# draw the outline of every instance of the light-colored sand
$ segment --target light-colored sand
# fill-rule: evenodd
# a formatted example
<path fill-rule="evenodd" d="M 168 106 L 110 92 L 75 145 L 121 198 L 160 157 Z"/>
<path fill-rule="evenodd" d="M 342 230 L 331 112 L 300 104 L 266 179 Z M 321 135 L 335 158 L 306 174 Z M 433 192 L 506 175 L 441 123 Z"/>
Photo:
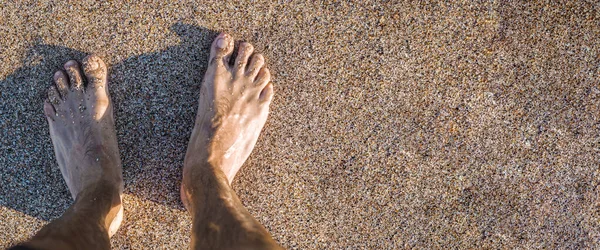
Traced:
<path fill-rule="evenodd" d="M 600 4 L 581 1 L 536 5 L 522 1 L 448 4 L 355 2 L 337 1 L 327 4 L 217 1 L 192 3 L 138 1 L 134 4 L 89 2 L 76 4 L 37 2 L 15 4 L 0 2 L 0 183 L 0 246 L 7 246 L 25 239 L 72 204 L 56 163 L 46 123 L 42 115 L 42 101 L 53 72 L 70 58 L 81 59 L 89 52 L 100 54 L 111 67 L 112 93 L 116 108 L 118 136 L 124 165 L 126 220 L 112 242 L 115 249 L 183 249 L 189 242 L 190 220 L 179 201 L 178 189 L 185 147 L 193 122 L 199 85 L 206 64 L 207 48 L 217 31 L 227 31 L 237 38 L 252 42 L 266 57 L 274 79 L 276 94 L 270 117 L 255 150 L 233 184 L 243 202 L 284 247 L 306 249 L 370 248 L 375 249 L 422 248 L 600 248 Z"/>

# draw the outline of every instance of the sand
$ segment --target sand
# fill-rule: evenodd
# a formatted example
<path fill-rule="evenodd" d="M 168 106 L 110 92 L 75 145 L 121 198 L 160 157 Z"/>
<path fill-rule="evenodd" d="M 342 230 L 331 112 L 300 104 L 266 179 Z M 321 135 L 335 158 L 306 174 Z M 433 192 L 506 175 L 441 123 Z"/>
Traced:
<path fill-rule="evenodd" d="M 72 202 L 57 165 L 41 105 L 53 72 L 69 59 L 81 59 L 91 52 L 99 55 L 109 64 L 120 151 L 124 166 L 126 219 L 112 241 L 113 249 L 184 249 L 189 244 L 190 220 L 177 195 L 183 159 L 197 105 L 196 101 L 211 40 L 222 30 L 251 43 L 267 58 L 276 92 L 271 114 L 254 152 L 234 181 L 234 188 L 245 205 L 285 248 L 297 249 L 502 248 L 600 248 L 600 4 L 581 1 L 533 4 L 528 1 L 499 1 L 443 3 L 384 1 L 333 1 L 329 3 L 274 1 L 218 1 L 187 3 L 182 1 L 84 2 L 9 1 L 0 3 L 0 214 L 0 248 L 26 239 L 50 221 L 59 216 Z"/>

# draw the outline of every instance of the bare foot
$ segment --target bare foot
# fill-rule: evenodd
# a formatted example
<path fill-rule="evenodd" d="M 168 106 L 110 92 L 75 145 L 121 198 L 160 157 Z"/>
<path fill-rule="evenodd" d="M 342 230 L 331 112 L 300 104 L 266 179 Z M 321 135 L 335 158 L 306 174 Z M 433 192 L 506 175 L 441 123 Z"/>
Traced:
<path fill-rule="evenodd" d="M 189 176 L 196 166 L 204 166 L 207 162 L 221 169 L 227 178 L 230 184 L 240 168 L 252 151 L 268 116 L 269 108 L 273 95 L 273 87 L 270 81 L 270 74 L 268 69 L 264 67 L 264 57 L 260 54 L 253 54 L 253 45 L 243 42 L 239 46 L 238 54 L 233 65 L 229 64 L 234 48 L 234 41 L 228 34 L 220 34 L 212 44 L 208 66 L 201 89 L 199 103 L 195 125 L 189 142 L 184 164 L 184 179 L 182 185 L 182 199 L 187 207 L 187 202 L 184 193 L 184 187 L 190 184 Z"/>
<path fill-rule="evenodd" d="M 111 216 L 106 221 L 108 228 L 109 236 L 113 235 L 119 227 L 122 220 L 123 212 L 120 195 L 123 189 L 122 170 L 118 149 L 114 124 L 113 109 L 107 87 L 107 68 L 103 61 L 97 56 L 88 56 L 83 61 L 83 75 L 78 62 L 71 60 L 64 65 L 66 74 L 62 71 L 56 72 L 54 76 L 55 86 L 50 87 L 47 100 L 44 105 L 44 111 L 49 124 L 51 137 L 60 170 L 74 199 L 85 189 L 101 181 L 115 186 L 119 191 L 119 197 L 116 197 L 115 205 Z"/>

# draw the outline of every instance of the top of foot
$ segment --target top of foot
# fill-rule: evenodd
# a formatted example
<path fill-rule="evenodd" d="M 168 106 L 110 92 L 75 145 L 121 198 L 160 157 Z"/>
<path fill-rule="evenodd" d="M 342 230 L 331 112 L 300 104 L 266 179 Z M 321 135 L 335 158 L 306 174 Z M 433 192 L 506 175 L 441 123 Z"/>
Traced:
<path fill-rule="evenodd" d="M 260 54 L 255 53 L 252 45 L 243 41 L 239 44 L 237 57 L 231 65 L 230 60 L 234 50 L 234 42 L 231 36 L 225 34 L 221 34 L 215 38 L 211 48 L 209 63 L 201 89 L 197 116 L 188 147 L 184 165 L 184 180 L 189 169 L 193 166 L 207 162 L 214 166 L 218 166 L 231 182 L 242 165 L 249 156 L 267 119 L 269 108 L 273 95 L 273 87 L 270 81 L 270 73 L 264 64 L 264 57 Z"/>
<path fill-rule="evenodd" d="M 54 85 L 49 88 L 48 97 L 44 104 L 44 110 L 50 129 L 50 134 L 54 148 L 57 162 L 71 194 L 74 199 L 85 189 L 102 181 L 116 188 L 121 193 L 123 189 L 122 170 L 118 149 L 114 124 L 113 109 L 107 87 L 107 68 L 103 61 L 97 56 L 88 56 L 83 61 L 83 72 L 79 63 L 73 60 L 69 61 L 64 65 L 64 69 L 54 73 Z M 112 235 L 120 223 L 120 218 L 113 222 L 112 217 L 108 235 Z M 114 197 L 114 202 L 119 210 L 117 217 L 121 216 L 120 197 Z"/>
<path fill-rule="evenodd" d="M 117 144 L 113 113 L 107 87 L 107 68 L 100 58 L 93 56 L 88 56 L 83 61 L 83 73 L 78 62 L 71 60 L 64 65 L 64 70 L 57 71 L 54 76 L 55 85 L 50 87 L 44 109 L 50 128 L 50 133 L 58 163 L 72 196 L 76 198 L 78 193 L 89 184 L 103 178 L 111 178 L 121 186 L 121 166 Z"/>

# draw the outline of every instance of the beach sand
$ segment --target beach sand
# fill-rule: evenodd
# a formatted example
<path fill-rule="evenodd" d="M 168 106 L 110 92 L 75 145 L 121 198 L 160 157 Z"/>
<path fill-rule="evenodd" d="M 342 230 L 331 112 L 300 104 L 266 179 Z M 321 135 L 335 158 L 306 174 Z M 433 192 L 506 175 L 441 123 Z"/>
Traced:
<path fill-rule="evenodd" d="M 110 90 L 115 106 L 116 124 L 125 177 L 125 221 L 111 241 L 114 249 L 185 249 L 189 243 L 191 220 L 178 198 L 182 163 L 196 110 L 199 88 L 207 62 L 209 42 L 221 31 L 252 44 L 267 60 L 276 92 L 269 119 L 255 149 L 232 185 L 245 205 L 283 247 L 294 249 L 509 248 L 600 248 L 600 4 L 581 1 L 536 4 L 525 1 L 499 1 L 444 3 L 385 1 L 334 1 L 330 3 L 257 1 L 228 2 L 140 1 L 133 3 L 82 1 L 76 3 L 35 1 L 0 2 L 0 219 L 0 247 L 6 247 L 28 238 L 49 221 L 60 216 L 72 202 L 57 165 L 41 105 L 54 72 L 70 59 L 80 60 L 89 53 L 99 54 L 110 67 Z"/>

